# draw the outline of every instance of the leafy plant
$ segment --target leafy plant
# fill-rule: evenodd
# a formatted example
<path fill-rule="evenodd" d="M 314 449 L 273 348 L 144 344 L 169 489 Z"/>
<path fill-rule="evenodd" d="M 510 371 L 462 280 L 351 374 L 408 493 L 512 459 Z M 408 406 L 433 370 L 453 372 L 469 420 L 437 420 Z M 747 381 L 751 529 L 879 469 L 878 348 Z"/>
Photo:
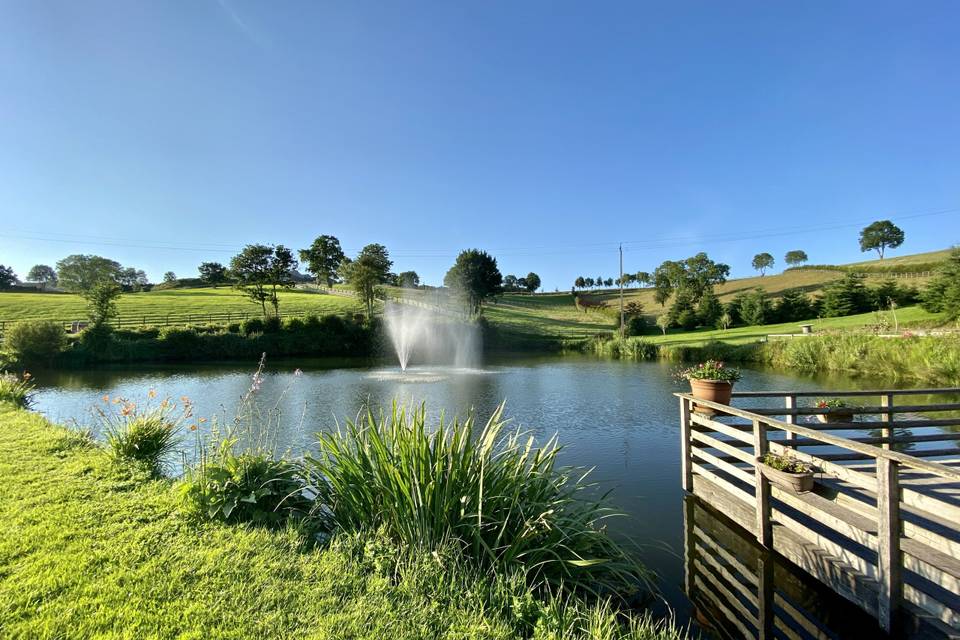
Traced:
<path fill-rule="evenodd" d="M 106 394 L 103 398 L 104 407 L 97 407 L 97 411 L 110 453 L 117 460 L 132 461 L 145 465 L 154 475 L 161 476 L 177 446 L 181 425 L 192 416 L 192 404 L 185 396 L 179 405 L 167 399 L 154 406 L 139 407 L 132 401 L 119 397 L 111 399 Z M 156 393 L 150 390 L 148 396 L 152 401 Z"/>
<path fill-rule="evenodd" d="M 20 320 L 6 328 L 3 338 L 4 351 L 18 362 L 38 362 L 49 363 L 60 353 L 66 342 L 66 336 L 63 326 L 59 323 L 49 320 Z"/>
<path fill-rule="evenodd" d="M 694 366 L 677 371 L 676 377 L 680 380 L 700 380 L 723 381 L 733 383 L 737 381 L 741 378 L 741 373 L 739 369 L 727 366 L 721 361 L 711 359 Z"/>
<path fill-rule="evenodd" d="M 829 399 L 817 399 L 816 404 L 816 408 L 827 409 L 833 409 L 844 408 L 848 406 L 846 402 L 840 399 L 833 398 Z"/>
<path fill-rule="evenodd" d="M 601 523 L 615 514 L 603 497 L 595 497 L 583 471 L 557 468 L 558 445 L 553 437 L 541 449 L 519 431 L 507 431 L 500 406 L 483 428 L 476 432 L 473 415 L 428 426 L 424 405 L 408 412 L 394 404 L 390 413 L 367 413 L 365 417 L 333 432 L 317 434 L 319 454 L 304 461 L 315 477 L 319 504 L 325 505 L 330 525 L 346 532 L 382 527 L 392 539 L 413 548 L 430 551 L 448 543 L 455 544 L 467 558 L 481 568 L 505 575 L 520 570 L 531 585 L 570 590 L 609 591 L 622 594 L 634 590 L 648 576 L 642 566 L 608 536 Z"/>
<path fill-rule="evenodd" d="M 8 372 L 0 373 L 0 402 L 5 403 L 11 403 L 17 406 L 24 407 L 29 407 L 32 401 L 31 398 L 35 387 L 32 381 L 32 377 L 30 373 L 26 372 L 21 376 Z"/>
<path fill-rule="evenodd" d="M 792 473 L 810 473 L 813 469 L 809 464 L 786 455 L 782 455 L 771 453 L 767 453 L 762 460 L 763 464 L 777 470 Z"/>

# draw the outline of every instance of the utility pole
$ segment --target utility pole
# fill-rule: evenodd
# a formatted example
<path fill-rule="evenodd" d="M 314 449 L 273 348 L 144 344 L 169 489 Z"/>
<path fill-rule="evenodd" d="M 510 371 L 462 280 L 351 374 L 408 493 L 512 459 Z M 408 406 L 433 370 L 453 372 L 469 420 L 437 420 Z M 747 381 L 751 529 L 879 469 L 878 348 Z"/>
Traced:
<path fill-rule="evenodd" d="M 619 245 L 620 271 L 619 283 L 620 285 L 620 338 L 625 338 L 624 308 L 624 292 L 623 288 L 624 284 L 623 279 L 623 257 L 622 244 Z"/>

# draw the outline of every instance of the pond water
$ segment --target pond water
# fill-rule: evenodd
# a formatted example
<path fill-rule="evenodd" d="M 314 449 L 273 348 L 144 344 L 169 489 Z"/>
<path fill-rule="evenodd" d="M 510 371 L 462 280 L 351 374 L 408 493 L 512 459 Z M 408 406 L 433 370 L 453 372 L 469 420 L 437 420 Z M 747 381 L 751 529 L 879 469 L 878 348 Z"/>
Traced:
<path fill-rule="evenodd" d="M 279 447 L 298 453 L 311 449 L 312 433 L 334 427 L 337 420 L 355 416 L 362 406 L 389 406 L 393 399 L 406 404 L 425 402 L 429 414 L 463 415 L 472 408 L 483 421 L 505 400 L 507 417 L 543 441 L 556 432 L 563 447 L 564 463 L 595 468 L 592 478 L 611 490 L 614 503 L 630 515 L 611 523 L 612 530 L 643 545 L 643 561 L 658 573 L 663 594 L 680 622 L 692 621 L 708 635 L 725 636 L 708 611 L 693 606 L 684 592 L 685 569 L 684 540 L 693 524 L 684 516 L 685 504 L 680 482 L 679 410 L 673 393 L 685 387 L 672 379 L 673 366 L 663 363 L 640 363 L 584 357 L 553 357 L 488 362 L 481 369 L 465 370 L 416 367 L 402 376 L 394 365 L 326 361 L 269 363 L 259 394 L 264 406 L 272 406 L 283 393 L 278 439 Z M 56 422 L 95 428 L 94 408 L 105 394 L 143 401 L 151 388 L 159 398 L 189 396 L 196 406 L 195 415 L 229 421 L 234 417 L 239 398 L 250 388 L 253 366 L 194 366 L 186 367 L 120 368 L 39 373 L 35 408 Z M 737 390 L 795 390 L 857 388 L 852 381 L 799 378 L 774 372 L 746 370 Z M 779 570 L 789 572 L 789 581 L 802 585 L 800 594 L 829 618 L 849 622 L 863 619 L 857 610 L 824 593 L 803 576 L 794 575 L 784 562 Z M 726 529 L 722 535 L 734 538 L 740 533 Z M 721 518 L 709 526 L 724 529 Z"/>

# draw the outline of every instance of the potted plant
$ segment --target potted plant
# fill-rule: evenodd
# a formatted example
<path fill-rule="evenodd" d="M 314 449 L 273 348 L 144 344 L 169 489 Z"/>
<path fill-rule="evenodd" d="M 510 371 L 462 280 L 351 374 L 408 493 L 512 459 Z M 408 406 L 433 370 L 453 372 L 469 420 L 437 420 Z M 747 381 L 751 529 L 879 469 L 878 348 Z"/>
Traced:
<path fill-rule="evenodd" d="M 813 486 L 813 468 L 808 464 L 787 455 L 780 455 L 769 453 L 757 460 L 761 472 L 771 483 L 796 493 L 812 491 Z"/>
<path fill-rule="evenodd" d="M 678 372 L 678 377 L 689 381 L 692 393 L 695 398 L 726 405 L 730 405 L 734 383 L 741 378 L 739 369 L 725 366 L 723 362 L 715 360 L 708 360 L 695 366 L 684 369 Z M 697 405 L 693 409 L 700 413 L 711 415 L 716 414 L 715 410 Z"/>
<path fill-rule="evenodd" d="M 817 414 L 818 421 L 824 423 L 853 422 L 854 414 L 853 408 L 849 407 L 843 400 L 837 399 L 818 399 L 816 403 L 816 407 L 822 409 L 828 409 L 827 413 Z"/>

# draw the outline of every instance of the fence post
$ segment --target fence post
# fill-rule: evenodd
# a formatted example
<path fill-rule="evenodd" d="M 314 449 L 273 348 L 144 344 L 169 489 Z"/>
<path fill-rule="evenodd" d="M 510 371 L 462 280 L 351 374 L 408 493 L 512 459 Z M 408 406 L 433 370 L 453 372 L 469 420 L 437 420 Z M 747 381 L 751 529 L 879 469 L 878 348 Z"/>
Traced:
<path fill-rule="evenodd" d="M 877 461 L 876 471 L 878 484 L 877 497 L 877 508 L 879 513 L 878 532 L 878 574 L 880 590 L 878 600 L 878 619 L 885 631 L 890 632 L 893 628 L 902 595 L 902 560 L 900 548 L 900 514 L 899 509 L 900 495 L 898 471 L 899 463 L 881 456 Z"/>
<path fill-rule="evenodd" d="M 681 447 L 681 457 L 682 487 L 684 491 L 693 492 L 692 467 L 691 434 L 692 430 L 690 401 L 686 398 L 680 397 Z"/>
<path fill-rule="evenodd" d="M 772 525 L 770 515 L 770 497 L 771 491 L 769 482 L 761 471 L 760 460 L 767 454 L 769 445 L 766 430 L 766 425 L 756 418 L 753 423 L 755 463 L 756 529 L 758 543 L 767 548 L 772 548 Z"/>
<path fill-rule="evenodd" d="M 881 422 L 885 424 L 881 429 L 881 434 L 884 440 L 882 444 L 882 448 L 888 450 L 892 448 L 891 440 L 893 433 L 890 423 L 893 421 L 893 414 L 890 412 L 883 412 L 881 415 Z M 881 396 L 881 407 L 887 409 L 892 409 L 894 402 L 894 394 L 888 393 Z"/>
<path fill-rule="evenodd" d="M 797 403 L 797 399 L 795 395 L 787 395 L 785 398 L 785 409 L 789 411 L 796 409 Z M 785 422 L 792 425 L 796 423 L 797 416 L 789 413 L 785 415 Z M 794 440 L 797 436 L 792 432 L 786 431 L 786 440 Z"/>

